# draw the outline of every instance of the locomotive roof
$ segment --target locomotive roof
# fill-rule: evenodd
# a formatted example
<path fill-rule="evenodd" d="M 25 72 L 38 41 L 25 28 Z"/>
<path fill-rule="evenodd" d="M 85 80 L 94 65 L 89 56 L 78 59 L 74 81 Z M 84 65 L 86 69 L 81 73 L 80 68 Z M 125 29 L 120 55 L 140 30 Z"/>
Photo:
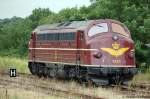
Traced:
<path fill-rule="evenodd" d="M 68 31 L 75 32 L 77 30 L 84 30 L 88 27 L 86 26 L 90 26 L 88 25 L 94 21 L 95 20 L 87 20 L 83 21 L 79 21 L 65 22 L 57 23 L 42 25 L 37 27 L 34 31 L 37 31 L 35 32 L 39 33 L 43 31 L 56 32 L 61 30 L 62 31 L 66 31 L 70 32 Z"/>
<path fill-rule="evenodd" d="M 78 30 L 83 30 L 83 31 L 87 29 L 88 26 L 92 23 L 96 21 L 99 21 L 97 20 L 86 20 L 82 21 L 74 21 L 68 22 L 70 21 L 66 22 L 57 23 L 42 25 L 37 27 L 34 31 L 34 32 L 39 33 L 47 33 L 45 32 L 50 33 L 55 33 L 70 32 L 76 32 Z M 106 19 L 101 19 L 99 20 L 110 21 L 114 21 L 116 20 Z M 118 22 L 117 20 L 116 22 Z"/>

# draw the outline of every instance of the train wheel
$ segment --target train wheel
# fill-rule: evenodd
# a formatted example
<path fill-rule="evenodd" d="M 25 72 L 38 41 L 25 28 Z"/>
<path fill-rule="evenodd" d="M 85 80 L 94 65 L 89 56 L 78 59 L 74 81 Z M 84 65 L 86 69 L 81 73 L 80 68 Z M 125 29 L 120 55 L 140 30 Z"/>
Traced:
<path fill-rule="evenodd" d="M 69 79 L 74 79 L 76 76 L 76 72 L 74 68 L 71 68 L 71 70 L 70 68 L 68 72 L 70 73 L 68 73 Z"/>
<path fill-rule="evenodd" d="M 37 64 L 38 72 L 38 74 L 37 72 L 38 77 L 42 77 L 43 73 L 43 68 L 41 67 L 44 67 L 39 64 Z"/>
<path fill-rule="evenodd" d="M 55 68 L 50 68 L 49 71 L 49 76 L 53 78 L 55 78 L 57 74 L 57 69 Z"/>
<path fill-rule="evenodd" d="M 48 77 L 51 77 L 50 73 L 51 71 L 50 67 L 49 69 L 48 67 L 48 75 L 47 73 Z"/>
<path fill-rule="evenodd" d="M 43 68 L 44 71 L 43 76 L 46 77 L 48 76 L 48 68 L 46 67 Z"/>
<path fill-rule="evenodd" d="M 29 69 L 32 74 L 35 75 L 37 74 L 37 68 L 35 63 L 30 63 L 29 65 Z"/>

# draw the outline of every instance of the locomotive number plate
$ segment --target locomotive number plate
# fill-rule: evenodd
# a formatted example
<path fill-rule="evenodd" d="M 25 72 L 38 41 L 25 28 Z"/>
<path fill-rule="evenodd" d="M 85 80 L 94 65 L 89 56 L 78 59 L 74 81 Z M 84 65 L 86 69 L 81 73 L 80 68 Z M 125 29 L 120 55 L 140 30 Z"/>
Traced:
<path fill-rule="evenodd" d="M 121 60 L 115 59 L 116 60 L 112 60 L 112 63 L 116 64 L 120 64 L 121 62 Z"/>

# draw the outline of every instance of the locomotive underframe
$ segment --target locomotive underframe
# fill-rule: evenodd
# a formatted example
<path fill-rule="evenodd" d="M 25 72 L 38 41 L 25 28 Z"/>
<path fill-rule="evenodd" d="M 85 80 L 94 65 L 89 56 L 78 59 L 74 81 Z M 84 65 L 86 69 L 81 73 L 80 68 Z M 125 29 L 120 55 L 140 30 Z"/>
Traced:
<path fill-rule="evenodd" d="M 117 83 L 126 84 L 127 84 L 128 80 L 129 82 L 137 72 L 137 69 L 133 67 L 131 68 L 127 68 L 119 67 L 121 68 L 115 67 L 88 67 L 76 65 L 64 64 L 66 65 L 62 64 L 47 63 L 35 62 L 29 62 L 28 66 L 32 74 L 40 76 L 47 76 L 55 78 L 71 79 L 75 79 L 79 80 L 83 82 L 89 82 L 89 81 L 98 85 L 119 84 Z"/>

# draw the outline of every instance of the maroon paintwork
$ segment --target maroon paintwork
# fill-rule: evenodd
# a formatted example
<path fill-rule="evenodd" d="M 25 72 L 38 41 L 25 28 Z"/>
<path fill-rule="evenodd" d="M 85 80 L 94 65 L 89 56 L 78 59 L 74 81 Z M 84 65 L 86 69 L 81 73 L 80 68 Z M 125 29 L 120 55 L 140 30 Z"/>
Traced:
<path fill-rule="evenodd" d="M 64 33 L 75 32 L 76 34 L 76 39 L 71 41 L 64 41 L 66 40 L 60 41 L 43 41 L 45 42 L 38 41 L 36 40 L 38 31 L 34 31 L 30 40 L 29 48 L 29 60 L 32 61 L 37 60 L 35 61 L 51 62 L 49 63 L 53 62 L 67 64 L 76 64 L 78 60 L 79 61 L 80 61 L 81 66 L 91 66 L 95 67 L 99 66 L 104 67 L 135 67 L 135 58 L 130 58 L 129 55 L 130 51 L 134 49 L 134 43 L 132 39 L 131 38 L 129 31 L 125 32 L 130 35 L 128 37 L 118 33 L 113 33 L 112 30 L 111 23 L 113 22 L 119 24 L 123 26 L 127 29 L 123 24 L 117 21 L 112 20 L 108 19 L 103 19 L 101 20 L 94 20 L 89 24 L 88 24 L 86 28 L 79 30 L 81 29 L 55 29 L 57 30 L 53 29 L 42 30 L 42 31 L 46 31 L 49 33 Z M 130 47 L 129 48 L 129 50 L 124 53 L 124 54 L 117 57 L 115 57 L 106 52 L 100 49 L 103 48 L 112 48 L 112 44 L 115 42 L 116 42 L 120 44 L 120 48 Z M 107 33 L 101 33 L 91 37 L 89 37 L 87 33 L 88 33 L 89 30 L 94 24 L 101 23 L 105 21 L 108 25 L 108 29 L 109 29 Z M 83 50 L 86 49 L 97 49 L 102 54 L 101 58 L 95 58 L 93 55 L 96 51 Z M 31 48 L 59 48 L 57 49 L 46 50 L 44 49 L 30 49 Z M 115 41 L 111 38 L 115 35 L 117 35 L 119 39 L 116 41 Z M 76 50 L 66 50 L 67 49 L 78 49 Z M 120 61 L 116 63 L 113 62 L 115 61 Z M 79 49 L 84 49 L 82 50 L 77 50 Z M 64 50 L 60 50 L 60 49 L 64 49 Z"/>

